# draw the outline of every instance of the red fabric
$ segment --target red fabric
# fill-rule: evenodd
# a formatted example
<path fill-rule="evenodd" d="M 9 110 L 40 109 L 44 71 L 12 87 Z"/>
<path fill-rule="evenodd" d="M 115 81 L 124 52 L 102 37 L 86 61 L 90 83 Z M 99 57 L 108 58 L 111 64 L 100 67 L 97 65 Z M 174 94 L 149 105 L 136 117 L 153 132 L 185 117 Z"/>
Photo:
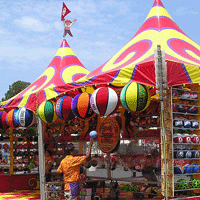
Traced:
<path fill-rule="evenodd" d="M 161 1 L 162 0 L 155 0 L 153 6 L 157 6 L 156 5 L 164 7 Z"/>
<path fill-rule="evenodd" d="M 61 21 L 63 21 L 65 16 L 71 12 L 67 7 L 63 1 L 63 5 L 61 15 Z"/>
<path fill-rule="evenodd" d="M 100 91 L 97 92 L 96 99 L 96 103 L 99 111 L 101 115 L 104 115 L 106 111 L 107 108 L 107 104 L 105 107 L 105 102 L 108 102 L 108 96 L 109 98 L 108 89 L 107 87 L 104 87 L 98 90 Z"/>

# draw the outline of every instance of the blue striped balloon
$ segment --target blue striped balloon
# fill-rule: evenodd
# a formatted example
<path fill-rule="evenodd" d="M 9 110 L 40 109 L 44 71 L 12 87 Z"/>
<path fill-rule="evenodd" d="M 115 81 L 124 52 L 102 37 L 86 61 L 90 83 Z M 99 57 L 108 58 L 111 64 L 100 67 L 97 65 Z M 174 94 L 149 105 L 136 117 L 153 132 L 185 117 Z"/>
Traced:
<path fill-rule="evenodd" d="M 34 113 L 30 110 L 29 110 L 24 107 L 23 107 L 21 108 L 17 111 L 17 112 L 15 116 L 17 123 L 21 125 L 23 127 L 27 127 L 32 125 L 35 121 L 35 117 Z"/>

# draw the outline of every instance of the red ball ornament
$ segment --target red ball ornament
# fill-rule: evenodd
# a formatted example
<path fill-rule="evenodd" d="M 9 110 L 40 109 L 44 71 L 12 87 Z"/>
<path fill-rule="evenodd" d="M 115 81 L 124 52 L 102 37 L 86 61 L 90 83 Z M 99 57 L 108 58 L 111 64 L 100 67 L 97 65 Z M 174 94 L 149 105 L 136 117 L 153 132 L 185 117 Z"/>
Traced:
<path fill-rule="evenodd" d="M 191 136 L 188 134 L 183 134 L 183 143 L 191 143 Z"/>
<path fill-rule="evenodd" d="M 194 143 L 199 144 L 199 138 L 196 134 L 192 134 L 191 137 L 191 141 Z"/>
<path fill-rule="evenodd" d="M 55 109 L 56 113 L 59 118 L 64 120 L 67 121 L 65 120 L 70 120 L 74 118 L 75 117 L 72 111 L 72 110 L 71 106 L 72 102 L 73 99 L 69 96 L 64 96 L 60 98 L 56 101 Z"/>
<path fill-rule="evenodd" d="M 0 128 L 3 129 L 7 129 L 8 127 L 8 125 L 6 121 L 7 112 L 6 111 L 2 111 L 1 113 L 0 111 Z"/>
<path fill-rule="evenodd" d="M 114 90 L 108 87 L 103 87 L 96 89 L 93 93 L 90 100 L 90 104 L 93 110 L 98 114 L 102 116 L 107 116 L 115 112 L 118 107 L 118 102 L 119 102 L 117 94 Z"/>
<path fill-rule="evenodd" d="M 182 135 L 178 133 L 179 134 L 174 134 L 174 135 L 173 139 L 174 143 L 183 143 L 183 136 Z"/>

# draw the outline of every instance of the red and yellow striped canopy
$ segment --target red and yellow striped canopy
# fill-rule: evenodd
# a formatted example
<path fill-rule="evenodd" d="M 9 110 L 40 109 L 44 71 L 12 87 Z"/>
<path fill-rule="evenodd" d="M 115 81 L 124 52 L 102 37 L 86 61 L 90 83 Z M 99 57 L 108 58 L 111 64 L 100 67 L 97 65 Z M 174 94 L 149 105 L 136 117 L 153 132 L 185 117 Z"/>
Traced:
<path fill-rule="evenodd" d="M 11 109 L 15 107 L 25 107 L 31 110 L 35 111 L 40 104 L 44 101 L 57 97 L 61 93 L 55 89 L 56 87 L 68 83 L 76 81 L 82 77 L 88 74 L 89 72 L 83 65 L 76 56 L 65 39 L 62 42 L 60 47 L 55 55 L 55 56 L 49 65 L 41 76 L 37 79 L 28 87 L 20 93 L 12 98 L 6 101 L 0 103 L 1 107 L 4 108 Z"/>
<path fill-rule="evenodd" d="M 63 93 L 70 92 L 75 89 L 90 86 L 109 84 L 114 86 L 121 87 L 130 82 L 137 82 L 152 86 L 156 86 L 155 79 L 155 71 L 154 60 L 155 50 L 159 44 L 165 52 L 165 57 L 167 64 L 167 82 L 169 86 L 192 83 L 200 83 L 200 46 L 188 37 L 177 25 L 167 11 L 160 0 L 155 0 L 152 8 L 143 24 L 137 32 L 128 43 L 111 58 L 97 69 L 90 73 L 88 72 L 76 57 L 65 40 L 64 40 L 55 57 L 42 75 L 37 80 L 21 93 L 6 102 L 0 104 L 6 107 L 20 107 L 24 106 L 32 110 L 36 110 L 37 106 L 44 101 L 55 97 Z"/>
<path fill-rule="evenodd" d="M 167 62 L 167 81 L 169 86 L 187 83 L 200 83 L 200 72 L 199 68 L 200 64 L 200 46 L 198 45 L 185 34 L 177 25 L 167 11 L 160 0 L 155 0 L 153 6 L 148 15 L 144 23 L 130 41 L 110 59 L 101 66 L 83 78 L 78 80 L 79 83 L 87 84 L 109 83 L 113 84 L 126 83 L 134 81 L 145 84 L 155 86 L 155 78 L 154 55 L 158 45 L 161 45 L 161 50 L 165 50 L 165 58 Z"/>

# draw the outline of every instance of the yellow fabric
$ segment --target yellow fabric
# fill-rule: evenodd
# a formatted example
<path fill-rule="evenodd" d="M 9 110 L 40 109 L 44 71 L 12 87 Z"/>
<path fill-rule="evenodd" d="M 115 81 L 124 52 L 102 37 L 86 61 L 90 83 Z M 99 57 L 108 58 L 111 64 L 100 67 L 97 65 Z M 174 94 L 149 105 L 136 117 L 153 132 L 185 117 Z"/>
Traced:
<path fill-rule="evenodd" d="M 137 107 L 137 98 L 138 98 L 137 94 L 138 88 L 137 89 L 137 84 L 138 83 L 134 82 L 130 84 L 127 89 L 126 94 L 126 100 L 128 108 L 133 111 L 136 111 Z"/>

